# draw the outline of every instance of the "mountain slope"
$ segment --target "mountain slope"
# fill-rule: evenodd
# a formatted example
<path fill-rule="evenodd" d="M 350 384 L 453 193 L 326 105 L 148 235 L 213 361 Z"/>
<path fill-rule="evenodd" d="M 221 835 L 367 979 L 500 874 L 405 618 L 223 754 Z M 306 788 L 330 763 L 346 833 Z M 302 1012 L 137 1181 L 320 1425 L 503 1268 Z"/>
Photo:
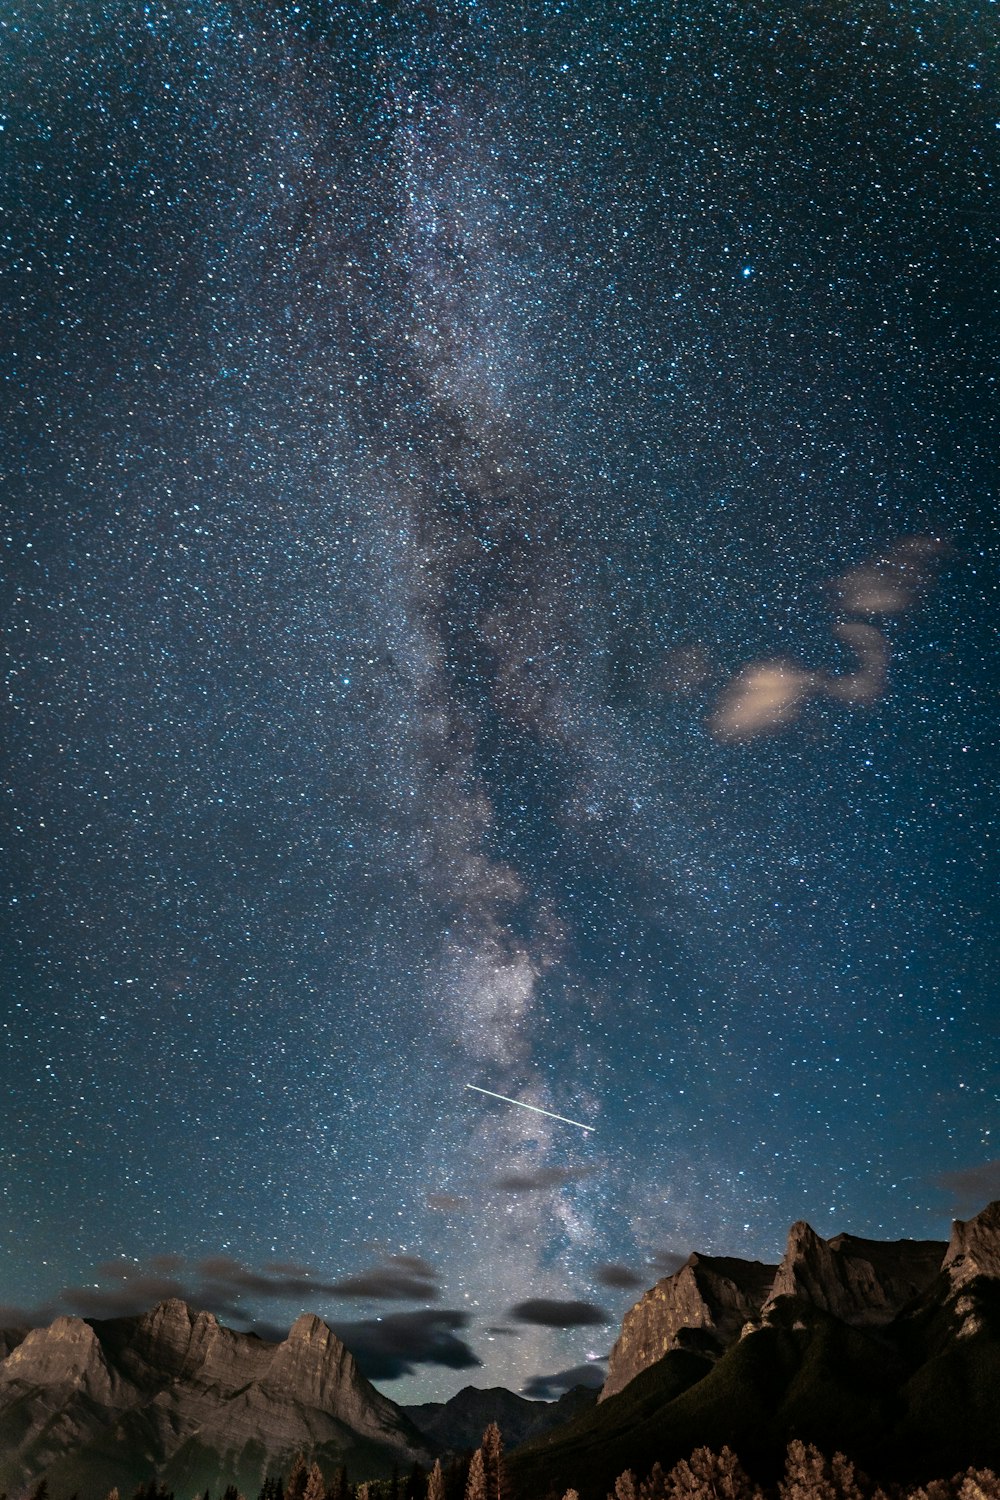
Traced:
<path fill-rule="evenodd" d="M 799 1437 L 829 1452 L 843 1450 L 879 1479 L 923 1480 L 974 1464 L 1000 1469 L 1000 1215 L 1000 1205 L 992 1205 L 970 1223 L 956 1225 L 948 1247 L 927 1241 L 885 1245 L 842 1235 L 825 1242 L 806 1225 L 793 1225 L 786 1253 L 758 1317 L 745 1324 L 718 1359 L 707 1346 L 698 1353 L 683 1347 L 683 1329 L 673 1329 L 674 1348 L 575 1423 L 528 1444 L 509 1460 L 513 1493 L 519 1498 L 576 1488 L 583 1500 L 602 1500 L 626 1467 L 642 1475 L 657 1461 L 668 1467 L 702 1444 L 717 1450 L 727 1443 L 760 1479 L 776 1478 L 788 1440 Z"/>
<path fill-rule="evenodd" d="M 286 1469 L 297 1451 L 306 1452 L 328 1468 L 345 1461 L 358 1478 L 389 1474 L 394 1463 L 429 1462 L 432 1450 L 408 1418 L 361 1375 L 349 1351 L 317 1317 L 303 1316 L 277 1345 L 222 1327 L 210 1313 L 194 1313 L 182 1302 L 172 1299 L 139 1318 L 86 1322 L 76 1318 L 58 1318 L 49 1328 L 32 1330 L 0 1364 L 0 1489 L 17 1490 L 44 1474 L 53 1488 L 101 1495 L 114 1485 L 125 1490 L 156 1475 L 167 1487 L 190 1491 L 234 1483 L 252 1495 L 268 1473 Z"/>

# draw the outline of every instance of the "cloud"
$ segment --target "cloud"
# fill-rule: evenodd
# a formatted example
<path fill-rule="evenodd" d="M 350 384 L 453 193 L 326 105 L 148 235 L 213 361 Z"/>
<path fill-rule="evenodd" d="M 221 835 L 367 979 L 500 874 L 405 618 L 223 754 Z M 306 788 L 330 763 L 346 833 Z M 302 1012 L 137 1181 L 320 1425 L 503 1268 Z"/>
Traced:
<path fill-rule="evenodd" d="M 382 1318 L 347 1324 L 331 1324 L 333 1330 L 354 1356 L 363 1374 L 371 1380 L 389 1380 L 413 1373 L 418 1364 L 431 1364 L 456 1369 L 478 1367 L 482 1363 L 470 1347 L 454 1332 L 468 1325 L 468 1315 L 458 1310 L 428 1310 L 388 1315 Z"/>
<path fill-rule="evenodd" d="M 44 1305 L 33 1308 L 29 1308 L 18 1305 L 5 1303 L 0 1305 L 0 1333 L 24 1330 L 48 1325 L 60 1312 L 56 1307 Z"/>
<path fill-rule="evenodd" d="M 883 634 L 873 626 L 856 621 L 843 621 L 834 626 L 834 633 L 852 648 L 858 659 L 859 667 L 856 672 L 837 676 L 826 674 L 818 675 L 816 680 L 820 688 L 830 696 L 853 705 L 874 702 L 885 690 L 888 676 L 889 646 Z"/>
<path fill-rule="evenodd" d="M 859 620 L 841 619 L 833 627 L 833 633 L 853 651 L 859 661 L 857 671 L 837 675 L 822 670 L 811 671 L 787 659 L 765 660 L 745 665 L 724 689 L 708 726 L 718 739 L 731 741 L 746 740 L 784 728 L 795 720 L 808 699 L 823 696 L 855 707 L 873 703 L 886 691 L 890 650 L 886 637 L 875 626 Z M 845 614 L 892 615 L 908 609 L 931 584 L 938 558 L 947 549 L 939 539 L 924 536 L 903 537 L 883 556 L 862 564 L 826 586 L 839 610 Z"/>
<path fill-rule="evenodd" d="M 471 1205 L 470 1199 L 463 1196 L 444 1193 L 429 1193 L 426 1198 L 427 1207 L 440 1212 L 458 1212 L 467 1210 Z"/>
<path fill-rule="evenodd" d="M 883 556 L 872 559 L 851 570 L 827 586 L 837 605 L 843 612 L 867 614 L 898 614 L 911 607 L 932 582 L 938 561 L 947 550 L 946 545 L 941 539 L 928 536 L 915 535 L 900 538 Z"/>
<path fill-rule="evenodd" d="M 558 1186 L 583 1178 L 592 1172 L 594 1168 L 587 1166 L 572 1168 L 552 1167 L 539 1169 L 533 1172 L 513 1173 L 506 1174 L 496 1179 L 494 1186 L 503 1191 L 517 1193 L 536 1191 Z"/>
<path fill-rule="evenodd" d="M 610 1315 L 600 1306 L 580 1300 L 565 1300 L 537 1298 L 524 1301 L 511 1308 L 509 1315 L 517 1321 L 541 1326 L 563 1328 L 591 1325 L 605 1325 L 610 1322 Z"/>
<path fill-rule="evenodd" d="M 440 1295 L 434 1268 L 421 1257 L 402 1254 L 388 1256 L 355 1274 L 335 1280 L 321 1278 L 304 1266 L 279 1261 L 257 1271 L 226 1255 L 207 1257 L 189 1263 L 180 1255 L 158 1255 L 141 1263 L 123 1260 L 101 1262 L 96 1269 L 94 1284 L 64 1288 L 50 1317 L 63 1308 L 83 1317 L 102 1318 L 138 1315 L 167 1298 L 180 1298 L 193 1306 L 223 1316 L 249 1317 L 243 1298 L 293 1300 L 312 1308 L 322 1299 L 331 1297 L 388 1301 L 430 1301 Z"/>
<path fill-rule="evenodd" d="M 1000 1159 L 966 1168 L 943 1172 L 932 1178 L 936 1187 L 951 1194 L 957 1206 L 979 1208 L 990 1202 L 1000 1198 Z"/>
<path fill-rule="evenodd" d="M 398 1255 L 388 1257 L 381 1263 L 367 1270 L 329 1285 L 323 1289 L 336 1297 L 367 1298 L 383 1300 L 435 1300 L 439 1294 L 433 1267 L 418 1257 Z"/>
<path fill-rule="evenodd" d="M 710 727 L 717 737 L 724 740 L 748 739 L 780 728 L 794 720 L 801 706 L 813 689 L 816 674 L 803 670 L 790 661 L 774 660 L 752 664 L 744 668 L 725 689 L 721 700 L 710 720 Z"/>
<path fill-rule="evenodd" d="M 552 1375 L 536 1375 L 529 1378 L 522 1388 L 522 1394 L 530 1399 L 555 1400 L 561 1395 L 577 1386 L 583 1385 L 591 1389 L 601 1389 L 605 1380 L 605 1374 L 598 1362 L 588 1362 L 570 1368 Z"/>
<path fill-rule="evenodd" d="M 664 1276 L 674 1275 L 689 1259 L 688 1254 L 666 1249 L 655 1253 L 650 1257 L 649 1264 Z"/>
<path fill-rule="evenodd" d="M 602 1263 L 596 1267 L 595 1276 L 598 1283 L 609 1288 L 637 1288 L 645 1285 L 647 1278 L 638 1272 L 621 1263 Z"/>
<path fill-rule="evenodd" d="M 72 1313 L 82 1317 L 103 1319 L 139 1315 L 160 1302 L 172 1298 L 185 1300 L 218 1314 L 230 1314 L 235 1310 L 232 1299 L 202 1297 L 197 1299 L 191 1289 L 176 1277 L 165 1277 L 147 1273 L 140 1266 L 129 1269 L 122 1268 L 115 1273 L 116 1285 L 109 1287 L 83 1285 L 64 1288 L 59 1295 L 59 1302 Z"/>

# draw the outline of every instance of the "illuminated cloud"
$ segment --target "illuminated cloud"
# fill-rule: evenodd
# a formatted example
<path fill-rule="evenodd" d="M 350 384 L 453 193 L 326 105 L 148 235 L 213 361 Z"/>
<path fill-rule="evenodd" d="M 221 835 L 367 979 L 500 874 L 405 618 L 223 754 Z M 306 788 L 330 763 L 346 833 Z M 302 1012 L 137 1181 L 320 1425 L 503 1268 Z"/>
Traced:
<path fill-rule="evenodd" d="M 838 608 L 845 613 L 872 614 L 898 614 L 911 607 L 932 582 L 937 564 L 946 550 L 945 544 L 938 538 L 917 535 L 900 538 L 885 555 L 862 564 L 827 586 Z"/>
<path fill-rule="evenodd" d="M 725 740 L 748 739 L 780 728 L 791 722 L 814 687 L 815 674 L 805 671 L 788 661 L 775 660 L 753 664 L 743 669 L 724 692 L 722 699 L 710 721 L 710 726 L 718 738 Z"/>
<path fill-rule="evenodd" d="M 835 623 L 832 632 L 852 650 L 858 659 L 857 671 L 841 674 L 808 670 L 793 661 L 778 659 L 747 664 L 725 688 L 708 727 L 722 741 L 748 740 L 783 728 L 795 721 L 808 698 L 827 697 L 853 707 L 871 705 L 884 694 L 888 682 L 889 642 L 873 624 L 843 618 Z M 902 537 L 886 555 L 859 566 L 827 586 L 839 610 L 846 614 L 893 615 L 910 608 L 931 583 L 936 562 L 945 549 L 943 543 L 932 537 Z"/>

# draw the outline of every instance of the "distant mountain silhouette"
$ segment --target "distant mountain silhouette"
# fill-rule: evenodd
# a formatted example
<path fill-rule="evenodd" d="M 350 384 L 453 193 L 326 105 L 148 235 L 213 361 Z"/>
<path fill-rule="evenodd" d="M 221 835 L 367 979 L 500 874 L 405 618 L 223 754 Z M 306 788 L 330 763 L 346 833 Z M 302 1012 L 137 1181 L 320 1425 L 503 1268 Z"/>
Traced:
<path fill-rule="evenodd" d="M 531 1400 L 500 1387 L 481 1389 L 469 1386 L 459 1392 L 447 1402 L 405 1406 L 401 1408 L 430 1442 L 450 1452 L 461 1453 L 479 1445 L 485 1426 L 494 1421 L 500 1428 L 507 1451 L 568 1421 L 593 1407 L 597 1399 L 597 1391 L 579 1386 L 566 1392 L 555 1402 Z"/>

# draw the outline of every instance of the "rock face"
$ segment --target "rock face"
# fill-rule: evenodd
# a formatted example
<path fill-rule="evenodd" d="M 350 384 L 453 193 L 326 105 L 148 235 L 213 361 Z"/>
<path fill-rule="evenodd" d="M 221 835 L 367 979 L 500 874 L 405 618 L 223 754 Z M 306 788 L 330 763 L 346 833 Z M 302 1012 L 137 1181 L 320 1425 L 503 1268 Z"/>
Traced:
<path fill-rule="evenodd" d="M 946 1244 L 936 1241 L 916 1241 L 878 1242 L 841 1234 L 824 1241 L 808 1224 L 801 1220 L 791 1227 L 787 1246 L 763 1310 L 765 1320 L 777 1298 L 793 1296 L 857 1328 L 887 1325 L 906 1305 L 926 1289 L 940 1271 Z"/>
<path fill-rule="evenodd" d="M 968 1221 L 954 1221 L 942 1268 L 956 1291 L 980 1275 L 1000 1279 L 1000 1200 L 990 1204 L 976 1217 Z"/>
<path fill-rule="evenodd" d="M 155 1475 L 169 1487 L 189 1492 L 233 1484 L 253 1495 L 268 1473 L 284 1471 L 300 1450 L 328 1469 L 344 1461 L 360 1478 L 389 1473 L 393 1463 L 429 1462 L 433 1452 L 408 1418 L 361 1375 L 349 1351 L 317 1317 L 302 1316 L 284 1341 L 276 1344 L 222 1327 L 211 1314 L 192 1312 L 185 1303 L 171 1299 L 142 1317 L 89 1322 L 67 1316 L 27 1334 L 0 1363 L 0 1489 L 19 1490 L 44 1475 L 54 1489 L 79 1490 L 86 1500 L 117 1486 L 124 1490 Z"/>
<path fill-rule="evenodd" d="M 608 1377 L 599 1399 L 604 1402 L 671 1350 L 685 1348 L 717 1358 L 743 1332 L 771 1319 L 780 1299 L 791 1298 L 832 1315 L 852 1327 L 886 1326 L 938 1278 L 944 1266 L 956 1287 L 978 1275 L 1000 1276 L 1000 1205 L 993 1205 L 967 1224 L 956 1223 L 949 1246 L 942 1241 L 873 1241 L 841 1233 L 826 1241 L 802 1220 L 792 1226 L 783 1258 L 777 1267 L 733 1258 L 713 1258 L 694 1253 L 679 1271 L 655 1284 L 625 1316 L 620 1337 L 611 1352 Z"/>
<path fill-rule="evenodd" d="M 0 1361 L 4 1360 L 27 1336 L 29 1329 L 18 1327 L 0 1328 Z"/>
<path fill-rule="evenodd" d="M 773 1281 L 776 1266 L 732 1258 L 710 1257 L 694 1253 L 677 1272 L 659 1282 L 625 1315 L 620 1336 L 611 1352 L 608 1375 L 599 1398 L 602 1402 L 625 1387 L 635 1376 L 673 1349 L 685 1347 L 720 1354 L 748 1321 L 757 1317 Z"/>

